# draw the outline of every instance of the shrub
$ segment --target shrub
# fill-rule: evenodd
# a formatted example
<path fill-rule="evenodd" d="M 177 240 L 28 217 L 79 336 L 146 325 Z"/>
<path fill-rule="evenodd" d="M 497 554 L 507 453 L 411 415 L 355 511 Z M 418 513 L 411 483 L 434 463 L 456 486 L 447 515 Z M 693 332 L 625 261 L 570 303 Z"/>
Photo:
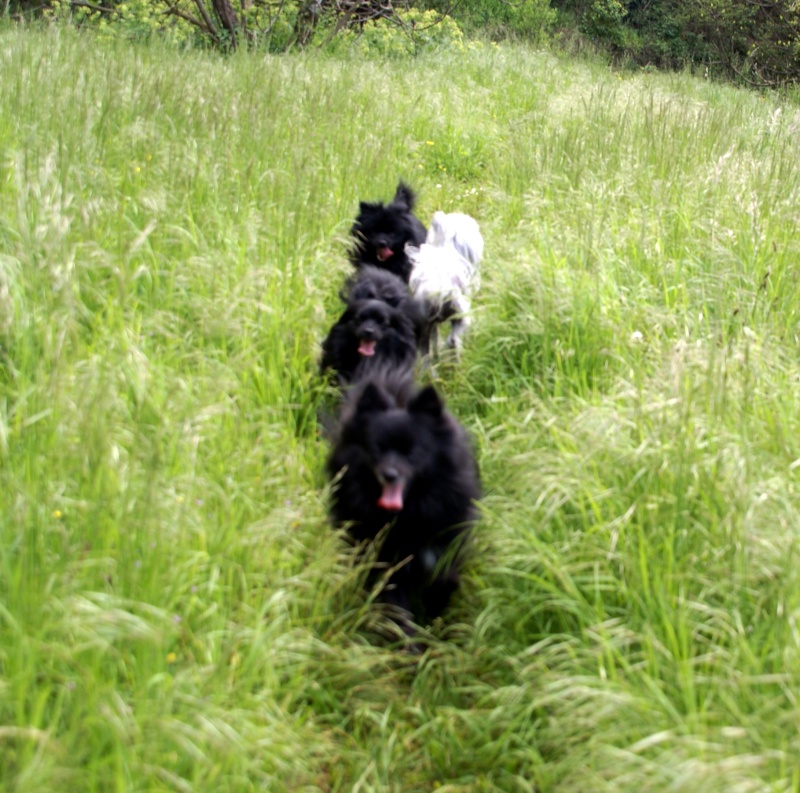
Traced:
<path fill-rule="evenodd" d="M 764 0 L 758 3 L 750 3 L 743 0 L 698 0 L 696 11 L 690 18 L 690 29 L 708 41 L 716 55 L 730 74 L 749 82 L 769 86 L 798 81 L 800 77 L 800 44 L 797 33 L 800 22 L 800 9 L 793 0 Z"/>
<path fill-rule="evenodd" d="M 792 0 L 713 0 L 663 0 L 657 3 L 640 0 L 555 0 L 554 5 L 562 11 L 568 25 L 571 18 L 582 32 L 600 44 L 632 57 L 637 63 L 673 67 L 689 64 L 704 64 L 710 68 L 723 71 L 726 76 L 760 86 L 775 86 L 800 80 L 800 6 Z"/>
<path fill-rule="evenodd" d="M 463 0 L 453 8 L 451 13 L 465 32 L 470 35 L 479 34 L 494 39 L 517 38 L 535 42 L 544 41 L 552 30 L 556 20 L 556 13 L 547 0 Z"/>
<path fill-rule="evenodd" d="M 395 16 L 374 19 L 366 22 L 360 30 L 351 27 L 342 30 L 330 41 L 324 45 L 329 51 L 340 51 L 353 48 L 361 54 L 388 57 L 405 57 L 427 51 L 446 48 L 461 49 L 465 46 L 462 32 L 457 23 L 449 16 L 443 16 L 433 10 L 410 9 L 406 11 L 397 11 Z M 327 35 L 322 29 L 318 35 L 323 36 Z"/>
<path fill-rule="evenodd" d="M 104 35 L 121 36 L 135 41 L 157 37 L 178 44 L 210 44 L 222 49 L 234 48 L 243 42 L 253 46 L 263 46 L 273 51 L 284 51 L 295 39 L 295 29 L 298 12 L 298 0 L 286 0 L 274 2 L 255 2 L 236 13 L 230 3 L 220 0 L 210 3 L 205 0 L 110 0 L 101 4 L 84 3 L 73 0 L 49 0 L 42 13 L 48 19 L 67 19 L 80 26 L 93 28 Z M 19 12 L 27 11 L 30 5 L 23 2 L 16 5 Z"/>
<path fill-rule="evenodd" d="M 627 10 L 619 0 L 592 0 L 582 15 L 580 25 L 582 32 L 593 38 L 597 38 L 616 46 L 621 46 L 624 39 L 624 20 L 627 14 Z"/>

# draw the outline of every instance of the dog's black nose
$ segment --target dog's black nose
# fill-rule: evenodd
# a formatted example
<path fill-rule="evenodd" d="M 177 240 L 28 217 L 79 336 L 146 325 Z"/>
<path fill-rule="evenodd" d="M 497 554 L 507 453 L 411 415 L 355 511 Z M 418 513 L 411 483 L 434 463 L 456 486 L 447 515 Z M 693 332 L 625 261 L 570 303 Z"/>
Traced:
<path fill-rule="evenodd" d="M 381 469 L 380 474 L 382 479 L 385 484 L 392 484 L 398 481 L 400 477 L 399 473 L 397 469 L 393 467 L 385 467 Z"/>

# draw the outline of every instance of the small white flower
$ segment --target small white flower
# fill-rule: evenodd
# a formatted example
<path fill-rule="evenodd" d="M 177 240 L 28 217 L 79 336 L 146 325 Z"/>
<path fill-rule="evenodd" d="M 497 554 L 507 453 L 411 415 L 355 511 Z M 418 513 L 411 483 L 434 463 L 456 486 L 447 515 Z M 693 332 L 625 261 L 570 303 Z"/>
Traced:
<path fill-rule="evenodd" d="M 756 339 L 756 335 L 754 331 L 750 328 L 748 326 L 744 326 L 743 328 L 743 332 L 745 336 L 749 339 Z"/>
<path fill-rule="evenodd" d="M 630 335 L 630 339 L 631 343 L 639 343 L 643 341 L 643 335 L 641 331 L 635 330 Z"/>

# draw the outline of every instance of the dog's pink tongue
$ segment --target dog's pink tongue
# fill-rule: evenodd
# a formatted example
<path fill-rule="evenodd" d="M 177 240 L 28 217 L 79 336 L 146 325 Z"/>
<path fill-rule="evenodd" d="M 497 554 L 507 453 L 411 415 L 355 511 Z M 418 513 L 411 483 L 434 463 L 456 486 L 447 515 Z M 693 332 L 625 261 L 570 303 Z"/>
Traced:
<path fill-rule="evenodd" d="M 387 247 L 383 247 L 378 249 L 377 249 L 376 253 L 379 260 L 384 261 L 393 256 L 393 252 L 391 248 Z"/>
<path fill-rule="evenodd" d="M 370 357 L 375 355 L 376 340 L 361 340 L 359 346 L 358 351 L 361 355 L 365 356 Z"/>
<path fill-rule="evenodd" d="M 402 483 L 390 483 L 383 485 L 383 491 L 377 503 L 383 509 L 391 511 L 400 511 L 403 507 Z"/>

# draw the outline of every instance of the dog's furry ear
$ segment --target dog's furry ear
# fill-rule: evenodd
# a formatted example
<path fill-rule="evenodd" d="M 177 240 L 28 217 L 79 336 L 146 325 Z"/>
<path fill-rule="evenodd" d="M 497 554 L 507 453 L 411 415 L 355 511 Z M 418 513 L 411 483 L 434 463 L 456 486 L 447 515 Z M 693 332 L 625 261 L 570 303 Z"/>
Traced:
<path fill-rule="evenodd" d="M 423 414 L 438 418 L 443 414 L 444 406 L 437 392 L 433 386 L 427 386 L 418 393 L 408 404 L 408 412 L 414 414 Z"/>
<path fill-rule="evenodd" d="M 389 400 L 381 389 L 372 382 L 368 382 L 364 387 L 358 399 L 356 408 L 358 413 L 377 412 L 382 412 L 386 410 L 391 406 Z"/>
<path fill-rule="evenodd" d="M 403 208 L 408 211 L 413 210 L 416 200 L 416 196 L 412 189 L 400 180 L 392 203 L 396 206 Z"/>

